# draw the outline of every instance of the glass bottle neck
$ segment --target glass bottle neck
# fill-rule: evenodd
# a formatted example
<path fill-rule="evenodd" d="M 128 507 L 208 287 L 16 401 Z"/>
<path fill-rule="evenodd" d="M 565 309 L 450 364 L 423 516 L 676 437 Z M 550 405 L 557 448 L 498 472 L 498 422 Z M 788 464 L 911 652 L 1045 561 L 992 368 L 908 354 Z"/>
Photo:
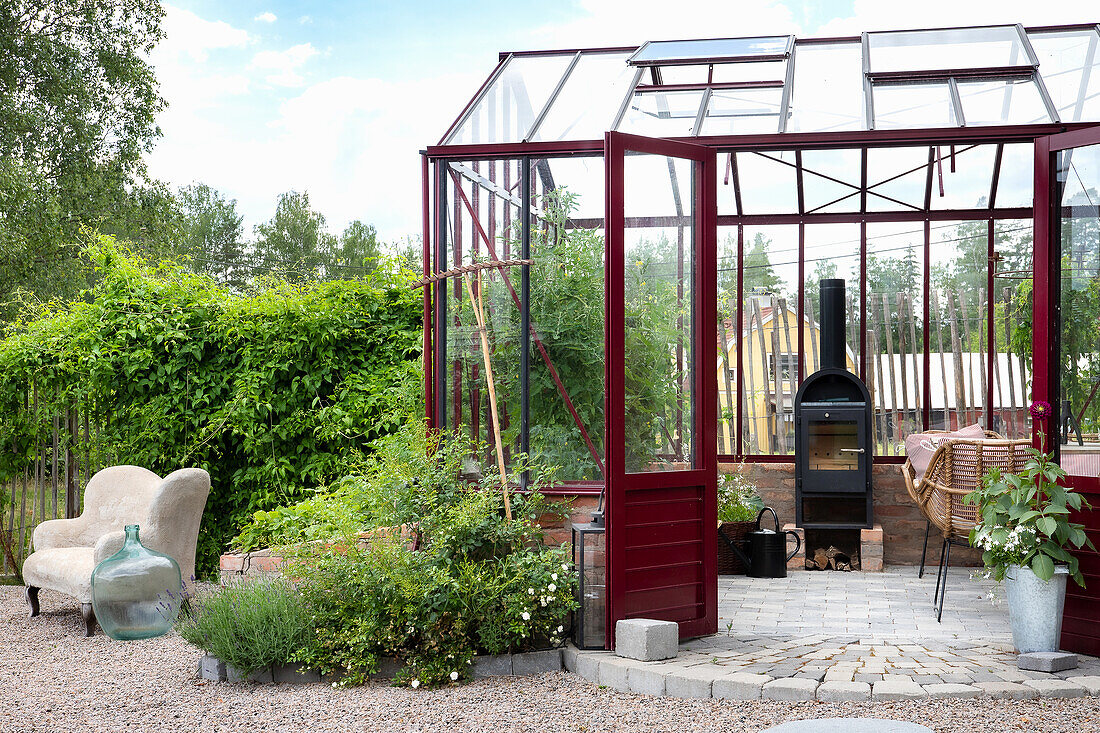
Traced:
<path fill-rule="evenodd" d="M 125 528 L 125 545 L 131 545 L 140 544 L 139 533 L 139 525 L 127 525 Z"/>

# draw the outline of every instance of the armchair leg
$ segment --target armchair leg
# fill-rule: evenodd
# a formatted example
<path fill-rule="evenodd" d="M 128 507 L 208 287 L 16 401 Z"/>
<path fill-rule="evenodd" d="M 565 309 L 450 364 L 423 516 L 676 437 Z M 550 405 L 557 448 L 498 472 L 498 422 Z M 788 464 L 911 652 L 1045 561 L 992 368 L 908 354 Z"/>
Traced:
<path fill-rule="evenodd" d="M 926 561 L 926 557 L 928 546 L 928 542 L 931 526 L 931 521 L 929 520 L 926 525 L 926 529 L 924 539 L 918 578 L 922 579 L 925 572 Z"/>
<path fill-rule="evenodd" d="M 38 596 L 40 588 L 29 585 L 25 587 L 25 594 L 26 602 L 30 610 L 29 617 L 33 618 L 40 614 L 40 608 Z"/>
<path fill-rule="evenodd" d="M 92 603 L 81 603 L 81 614 L 83 618 L 86 632 L 84 636 L 89 637 L 94 635 L 96 624 L 96 619 Z"/>

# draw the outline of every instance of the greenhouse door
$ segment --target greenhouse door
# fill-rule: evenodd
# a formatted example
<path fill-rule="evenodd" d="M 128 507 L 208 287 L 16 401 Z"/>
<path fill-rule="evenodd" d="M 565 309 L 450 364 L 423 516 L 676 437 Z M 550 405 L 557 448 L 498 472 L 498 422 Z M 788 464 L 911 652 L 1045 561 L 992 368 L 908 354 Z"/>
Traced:
<path fill-rule="evenodd" d="M 1100 127 L 1090 127 L 1035 140 L 1035 259 L 1033 331 L 1034 398 L 1050 401 L 1054 415 L 1045 427 L 1048 443 L 1056 448 L 1060 465 L 1068 472 L 1067 482 L 1088 499 L 1095 509 L 1076 513 L 1072 520 L 1085 525 L 1087 535 L 1100 548 L 1100 445 L 1095 426 L 1100 419 L 1100 335 L 1096 323 L 1100 286 Z M 1091 655 L 1100 654 L 1100 628 L 1095 611 L 1100 598 L 1100 553 L 1085 549 L 1075 552 L 1086 581 L 1085 589 L 1069 581 L 1064 609 L 1061 648 Z"/>
<path fill-rule="evenodd" d="M 629 617 L 678 621 L 681 639 L 717 631 L 716 504 L 717 451 L 716 308 L 716 152 L 705 147 L 611 132 L 605 138 L 606 178 L 606 446 L 608 473 L 607 539 L 608 557 L 608 646 L 612 644 L 615 621 Z"/>

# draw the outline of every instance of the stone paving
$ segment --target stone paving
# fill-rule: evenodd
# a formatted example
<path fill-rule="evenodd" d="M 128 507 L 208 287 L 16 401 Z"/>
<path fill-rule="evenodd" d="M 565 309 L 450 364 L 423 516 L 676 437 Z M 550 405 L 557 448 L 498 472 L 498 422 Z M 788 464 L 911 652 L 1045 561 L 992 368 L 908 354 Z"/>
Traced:
<path fill-rule="evenodd" d="M 852 701 L 985 696 L 1025 698 L 1100 695 L 1100 659 L 1081 656 L 1077 668 L 1056 673 L 1017 670 L 1003 590 L 990 581 L 972 579 L 970 568 L 951 569 L 942 623 L 937 623 L 931 602 L 936 582 L 934 570 L 918 580 L 916 568 L 892 568 L 880 573 L 791 572 L 786 579 L 754 579 L 743 576 L 722 576 L 719 581 L 719 634 L 683 642 L 676 658 L 660 662 L 642 662 L 620 658 L 612 653 L 566 650 L 565 665 L 587 679 L 621 690 L 658 695 L 751 699 Z"/>

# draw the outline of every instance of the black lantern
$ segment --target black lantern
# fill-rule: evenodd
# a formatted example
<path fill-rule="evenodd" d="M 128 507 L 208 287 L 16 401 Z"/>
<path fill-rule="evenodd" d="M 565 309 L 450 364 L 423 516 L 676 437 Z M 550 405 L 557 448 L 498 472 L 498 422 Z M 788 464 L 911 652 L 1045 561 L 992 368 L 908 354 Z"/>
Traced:
<path fill-rule="evenodd" d="M 573 559 L 579 574 L 578 591 L 578 608 L 575 612 L 574 643 L 580 649 L 603 649 L 605 645 L 606 605 L 606 554 L 604 518 L 602 512 L 595 512 L 590 523 L 572 524 L 572 537 Z"/>

